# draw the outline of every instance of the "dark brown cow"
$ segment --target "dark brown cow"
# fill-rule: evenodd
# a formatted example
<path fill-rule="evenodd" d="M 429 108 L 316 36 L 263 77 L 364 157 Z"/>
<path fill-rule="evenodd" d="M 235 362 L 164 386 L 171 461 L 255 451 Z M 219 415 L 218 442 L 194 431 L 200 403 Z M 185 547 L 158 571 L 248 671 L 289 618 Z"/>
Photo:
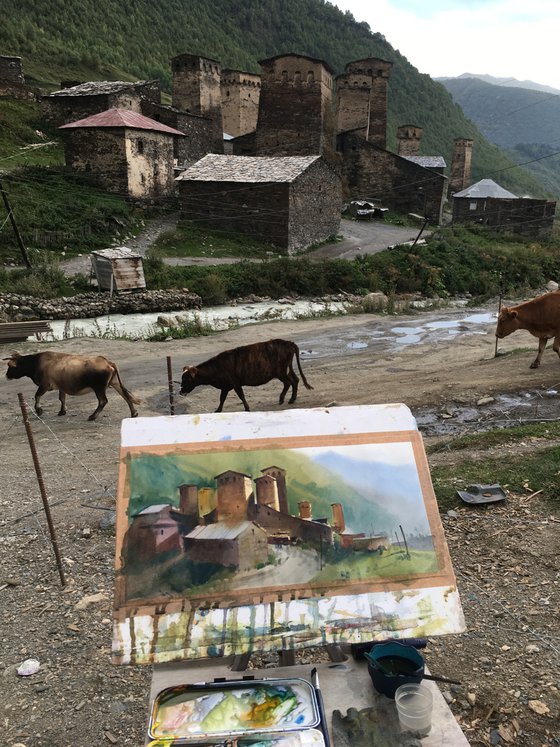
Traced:
<path fill-rule="evenodd" d="M 229 392 L 233 389 L 241 400 L 246 411 L 250 410 L 243 391 L 242 386 L 257 386 L 265 384 L 274 379 L 279 379 L 284 385 L 279 398 L 279 404 L 283 404 L 288 389 L 292 386 L 292 393 L 289 404 L 296 401 L 299 380 L 294 371 L 292 363 L 295 355 L 302 381 L 307 389 L 313 389 L 306 379 L 301 368 L 298 347 L 294 342 L 280 339 L 274 339 L 268 341 L 239 347 L 227 350 L 196 366 L 185 366 L 183 370 L 180 394 L 184 395 L 192 391 L 195 387 L 205 384 L 221 390 L 219 406 L 215 412 L 221 412 Z"/>
<path fill-rule="evenodd" d="M 90 391 L 94 392 L 98 400 L 98 406 L 88 419 L 92 422 L 107 404 L 106 389 L 111 386 L 123 397 L 129 406 L 131 417 L 136 417 L 138 413 L 133 404 L 141 404 L 123 385 L 116 364 L 102 356 L 87 356 L 47 351 L 35 354 L 24 355 L 14 352 L 10 358 L 6 358 L 8 368 L 6 374 L 7 379 L 17 379 L 28 376 L 38 387 L 35 396 L 35 411 L 40 416 L 43 411 L 39 404 L 40 399 L 47 391 L 58 390 L 61 406 L 58 416 L 66 414 L 65 395 L 80 395 Z"/>
<path fill-rule="evenodd" d="M 548 340 L 554 337 L 553 349 L 560 357 L 560 291 L 555 291 L 538 297 L 515 306 L 503 307 L 499 314 L 495 336 L 501 339 L 519 329 L 526 330 L 531 334 L 539 339 L 538 355 L 529 368 L 538 368 Z"/>

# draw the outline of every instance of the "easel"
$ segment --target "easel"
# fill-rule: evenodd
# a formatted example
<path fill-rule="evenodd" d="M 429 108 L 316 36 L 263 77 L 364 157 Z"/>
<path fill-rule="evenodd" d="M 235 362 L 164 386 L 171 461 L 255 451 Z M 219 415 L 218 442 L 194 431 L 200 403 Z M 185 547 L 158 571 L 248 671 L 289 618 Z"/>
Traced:
<path fill-rule="evenodd" d="M 252 477 L 242 472 L 243 459 L 234 455 L 253 454 L 254 473 L 282 470 L 282 449 L 286 449 L 286 465 L 290 464 L 290 451 L 307 450 L 323 459 L 334 454 L 342 464 L 340 476 L 320 473 L 329 497 L 335 484 L 338 492 L 329 498 L 331 507 L 340 507 L 340 494 L 351 493 L 353 464 L 359 464 L 368 485 L 386 478 L 387 491 L 381 494 L 415 501 L 414 516 L 426 527 L 420 537 L 429 539 L 432 571 L 421 579 L 411 553 L 387 552 L 388 561 L 401 580 L 395 585 L 386 573 L 365 577 L 336 576 L 307 586 L 304 579 L 277 576 L 275 585 L 204 589 L 199 600 L 192 596 L 167 603 L 161 596 L 145 607 L 131 608 L 134 595 L 126 597 L 126 576 L 120 575 L 121 629 L 114 636 L 121 663 L 163 662 L 174 656 L 186 659 L 180 663 L 154 665 L 150 699 L 166 687 L 225 679 L 310 678 L 312 665 L 296 665 L 294 647 L 325 646 L 332 662 L 317 664 L 328 726 L 331 730 L 333 710 L 360 719 L 364 708 L 372 722 L 398 722 L 394 702 L 373 689 L 365 661 L 354 661 L 342 640 L 362 641 L 372 630 L 389 632 L 383 620 L 406 620 L 399 634 L 413 636 L 419 625 L 430 624 L 431 635 L 463 631 L 462 614 L 421 439 L 410 411 L 403 405 L 374 406 L 265 413 L 224 413 L 198 417 L 148 418 L 124 422 L 117 522 L 117 559 L 121 558 L 125 532 L 134 539 L 143 527 L 156 526 L 159 536 L 167 533 L 159 519 L 161 511 L 177 513 L 181 522 L 200 512 L 196 484 L 183 485 L 181 510 L 164 505 L 159 497 L 165 483 L 159 477 L 153 491 L 159 496 L 140 503 L 130 525 L 126 502 L 121 497 L 132 492 L 127 464 L 154 455 L 188 473 L 205 475 L 213 463 L 207 455 L 218 456 L 220 474 L 197 483 L 203 486 L 212 478 L 227 483 L 217 498 L 215 517 L 183 532 L 198 563 L 212 558 L 207 543 L 193 547 L 202 535 L 203 542 L 223 540 L 232 525 L 252 534 L 251 564 L 266 559 L 268 538 L 276 542 L 276 526 L 290 527 L 290 540 L 313 537 L 322 562 L 323 537 L 337 535 L 332 569 L 348 549 L 352 563 L 359 563 L 365 552 L 384 552 L 375 542 L 386 535 L 356 533 L 366 520 L 345 534 L 341 508 L 329 520 L 311 519 L 309 501 L 301 499 L 299 518 L 290 509 L 269 507 L 270 493 L 250 504 Z M 426 680 L 434 695 L 433 730 L 421 743 L 429 746 L 444 745 L 462 747 L 468 744 L 438 688 Z M 246 671 L 251 651 L 269 651 L 279 649 L 279 667 Z M 307 451 L 293 471 L 313 475 Z M 409 474 L 406 492 L 393 493 L 400 474 Z M 179 555 L 176 529 L 165 537 Z M 145 511 L 156 518 L 156 524 L 138 524 Z M 277 631 L 279 623 L 288 630 L 285 646 Z M 362 498 L 368 513 L 376 499 Z M 253 573 L 259 566 L 245 564 L 245 572 Z M 227 523 L 228 511 L 235 511 L 235 519 Z M 230 543 L 227 557 L 237 559 Z M 425 621 L 423 609 L 433 610 Z M 221 466 L 228 454 L 234 459 Z M 156 475 L 166 474 L 159 464 Z"/>

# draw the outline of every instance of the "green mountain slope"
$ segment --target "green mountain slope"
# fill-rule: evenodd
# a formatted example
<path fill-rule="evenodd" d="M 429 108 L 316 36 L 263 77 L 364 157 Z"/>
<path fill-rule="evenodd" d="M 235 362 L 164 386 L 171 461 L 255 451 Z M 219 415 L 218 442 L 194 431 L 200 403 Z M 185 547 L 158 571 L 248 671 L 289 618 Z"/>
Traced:
<path fill-rule="evenodd" d="M 521 143 L 558 144 L 560 140 L 560 96 L 521 88 L 515 88 L 493 85 L 474 78 L 444 80 L 444 85 L 469 118 L 475 122 L 479 130 L 492 142 L 502 147 L 511 148 Z"/>
<path fill-rule="evenodd" d="M 145 0 L 84 0 L 79 4 L 69 0 L 4 0 L 3 22 L 0 26 L 0 49 L 3 54 L 16 54 L 24 57 L 24 69 L 38 84 L 51 89 L 59 86 L 59 79 L 158 78 L 169 88 L 169 59 L 180 52 L 198 53 L 219 60 L 222 66 L 259 71 L 258 60 L 281 53 L 296 52 L 326 60 L 338 74 L 347 61 L 375 55 L 393 62 L 389 91 L 389 147 L 394 149 L 396 128 L 400 124 L 413 123 L 425 128 L 421 154 L 442 156 L 450 163 L 453 138 L 470 136 L 475 142 L 473 161 L 473 181 L 489 176 L 516 193 L 545 194 L 542 185 L 523 169 L 513 167 L 508 157 L 484 138 L 456 105 L 442 85 L 421 74 L 379 34 L 324 0 L 163 0 L 156 3 Z"/>

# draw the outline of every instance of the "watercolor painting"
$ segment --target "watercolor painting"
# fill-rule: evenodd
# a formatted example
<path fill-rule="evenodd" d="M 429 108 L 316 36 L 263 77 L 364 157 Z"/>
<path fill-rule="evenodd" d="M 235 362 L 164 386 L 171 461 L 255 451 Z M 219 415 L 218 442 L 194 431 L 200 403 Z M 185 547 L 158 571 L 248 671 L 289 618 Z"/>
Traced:
<path fill-rule="evenodd" d="M 429 618 L 435 627 L 442 624 L 442 606 L 457 607 L 455 582 L 428 473 L 420 433 L 408 430 L 401 433 L 360 433 L 291 435 L 245 439 L 228 438 L 210 442 L 137 445 L 124 451 L 119 482 L 119 515 L 117 523 L 116 600 L 119 621 L 128 620 L 129 631 L 118 626 L 117 659 L 129 644 L 134 649 L 145 634 L 130 630 L 130 616 L 145 617 L 149 660 L 218 653 L 233 645 L 270 646 L 288 631 L 291 645 L 312 645 L 319 635 L 323 642 L 364 628 L 364 618 L 386 630 L 415 629 Z M 364 611 L 360 598 L 375 594 L 388 595 L 389 603 L 379 605 L 370 597 Z M 211 621 L 216 608 L 228 612 L 216 624 Z M 437 589 L 444 589 L 453 601 L 440 600 Z M 248 622 L 238 623 L 244 609 L 250 609 Z M 410 610 L 403 600 L 409 594 L 415 601 Z M 294 605 L 297 599 L 305 608 L 296 611 Z M 266 412 L 250 416 L 262 419 Z M 268 611 L 258 615 L 259 605 Z M 292 609 L 286 618 L 286 604 Z"/>

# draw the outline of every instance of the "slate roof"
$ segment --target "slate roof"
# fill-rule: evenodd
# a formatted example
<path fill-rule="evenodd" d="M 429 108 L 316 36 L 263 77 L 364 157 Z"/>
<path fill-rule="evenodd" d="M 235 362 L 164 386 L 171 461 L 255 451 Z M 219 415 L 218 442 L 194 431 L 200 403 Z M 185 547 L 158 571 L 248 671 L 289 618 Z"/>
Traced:
<path fill-rule="evenodd" d="M 517 196 L 503 188 L 491 179 L 484 179 L 459 192 L 453 194 L 453 198 L 485 198 L 518 199 Z"/>
<path fill-rule="evenodd" d="M 320 159 L 319 155 L 308 156 L 266 157 L 232 156 L 228 155 L 208 154 L 183 172 L 177 179 L 190 181 L 259 183 L 282 182 L 290 183 L 303 173 L 316 161 Z"/>
<path fill-rule="evenodd" d="M 115 247 L 101 250 L 95 250 L 90 253 L 94 255 L 106 259 L 133 259 L 142 258 L 143 255 L 127 247 Z"/>
<path fill-rule="evenodd" d="M 404 156 L 405 159 L 417 164 L 425 168 L 446 168 L 446 162 L 442 156 Z"/>
<path fill-rule="evenodd" d="M 52 92 L 46 96 L 48 97 L 79 96 L 86 96 L 116 93 L 120 92 L 124 90 L 128 90 L 143 86 L 152 81 L 140 81 L 136 82 L 118 81 L 93 81 L 84 83 L 71 87 Z"/>
<path fill-rule="evenodd" d="M 222 521 L 204 526 L 197 526 L 189 533 L 185 537 L 189 539 L 220 540 L 232 540 L 238 538 L 243 532 L 257 525 L 250 521 L 244 521 L 234 524 L 227 523 Z"/>
<path fill-rule="evenodd" d="M 137 112 L 122 108 L 113 108 L 79 120 L 63 125 L 58 129 L 85 128 L 122 128 L 141 129 L 161 132 L 177 136 L 184 136 L 184 133 L 145 116 Z"/>

